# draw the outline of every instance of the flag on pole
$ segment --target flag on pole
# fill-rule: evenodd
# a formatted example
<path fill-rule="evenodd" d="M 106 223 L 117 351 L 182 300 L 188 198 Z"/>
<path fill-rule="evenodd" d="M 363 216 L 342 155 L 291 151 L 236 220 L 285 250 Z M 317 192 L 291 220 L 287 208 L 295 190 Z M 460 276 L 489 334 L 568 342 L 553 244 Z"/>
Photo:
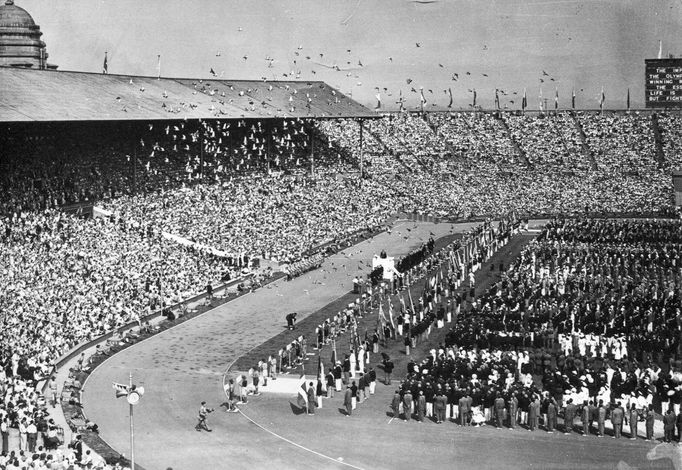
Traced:
<path fill-rule="evenodd" d="M 539 108 L 540 112 L 543 112 L 543 100 L 542 89 L 540 86 L 539 93 Z"/>
<path fill-rule="evenodd" d="M 378 93 L 375 96 L 377 103 L 375 109 L 381 109 L 381 99 L 380 92 L 376 92 Z"/>
<path fill-rule="evenodd" d="M 383 328 L 388 322 L 388 321 L 383 310 L 383 306 L 381 302 L 380 301 L 379 310 L 379 318 L 380 316 L 382 331 L 383 329 Z M 391 308 L 389 307 L 389 311 L 390 313 Z M 390 302 L 389 300 L 389 305 L 390 306 Z"/>
<path fill-rule="evenodd" d="M 499 93 L 497 87 L 495 90 L 495 103 L 496 109 L 500 109 Z"/>
<path fill-rule="evenodd" d="M 527 103 L 526 88 L 524 88 L 522 100 L 522 111 L 524 111 L 524 113 L 527 106 Z"/>
<path fill-rule="evenodd" d="M 337 361 L 336 344 L 335 339 L 333 339 L 332 342 L 331 362 L 331 367 L 333 367 L 335 366 Z"/>
<path fill-rule="evenodd" d="M 477 107 L 476 106 L 477 97 L 477 93 L 474 87 L 473 92 L 473 108 Z"/>
<path fill-rule="evenodd" d="M 420 87 L 420 97 L 421 109 L 422 113 L 424 111 L 424 107 L 427 103 L 427 101 L 423 93 L 423 87 Z"/>
<path fill-rule="evenodd" d="M 128 390 L 128 386 L 123 384 L 113 382 L 112 384 L 115 391 L 116 397 L 117 398 L 125 397 L 127 396 L 129 392 Z"/>
<path fill-rule="evenodd" d="M 558 87 L 555 87 L 555 111 L 559 110 L 558 109 Z"/>
<path fill-rule="evenodd" d="M 662 46 L 662 40 L 659 40 L 659 46 L 658 59 L 662 59 L 662 53 L 663 55 Z"/>
<path fill-rule="evenodd" d="M 572 109 L 575 110 L 576 96 L 575 92 L 575 88 L 573 88 L 572 93 Z"/>
<path fill-rule="evenodd" d="M 402 90 L 399 90 L 399 98 L 397 104 L 399 104 L 399 111 L 402 112 L 404 111 L 404 100 L 402 94 Z"/>
<path fill-rule="evenodd" d="M 217 77 L 217 75 L 213 68 L 210 68 L 210 74 L 215 77 L 216 75 Z"/>
<path fill-rule="evenodd" d="M 627 98 L 626 103 L 627 109 L 629 112 L 630 108 L 630 91 L 628 87 L 627 92 Z"/>
<path fill-rule="evenodd" d="M 108 74 L 108 54 L 106 50 L 105 52 L 105 56 L 103 64 L 103 69 L 102 73 L 104 74 Z"/>
<path fill-rule="evenodd" d="M 161 75 L 161 56 L 159 53 L 157 56 L 157 79 L 159 79 Z"/>
<path fill-rule="evenodd" d="M 321 359 L 320 352 L 318 349 L 318 366 L 317 377 L 321 385 L 322 390 L 326 392 L 326 383 L 324 370 L 324 366 L 322 361 Z"/>
<path fill-rule="evenodd" d="M 299 402 L 302 401 L 307 405 L 308 403 L 307 387 L 305 374 L 302 373 L 299 382 L 298 392 Z"/>
<path fill-rule="evenodd" d="M 391 324 L 391 326 L 395 331 L 395 326 L 393 316 L 393 307 L 391 299 L 389 297 L 388 302 L 389 319 Z"/>
<path fill-rule="evenodd" d="M 449 103 L 447 107 L 450 108 L 452 107 L 453 102 L 453 98 L 451 88 L 448 88 L 449 99 Z"/>
<path fill-rule="evenodd" d="M 411 310 L 413 315 L 417 313 L 416 312 L 414 306 L 413 300 L 411 294 L 411 292 L 408 288 L 408 294 L 411 306 Z"/>
<path fill-rule="evenodd" d="M 605 100 L 605 95 L 603 85 L 601 89 L 600 100 L 600 111 L 603 113 L 604 104 Z"/>

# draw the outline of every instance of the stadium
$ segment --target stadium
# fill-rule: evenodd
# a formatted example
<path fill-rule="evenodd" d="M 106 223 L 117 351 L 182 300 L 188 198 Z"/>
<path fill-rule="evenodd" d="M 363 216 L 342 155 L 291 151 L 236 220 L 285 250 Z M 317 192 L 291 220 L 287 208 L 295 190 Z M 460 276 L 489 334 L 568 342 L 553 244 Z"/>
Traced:
<path fill-rule="evenodd" d="M 430 1 L 351 3 L 271 1 L 252 5 L 208 0 L 199 7 L 177 0 L 93 5 L 84 0 L 63 3 L 5 0 L 0 6 L 0 419 L 0 469 L 162 469 L 279 468 L 285 469 L 530 468 L 682 468 L 682 144 L 682 59 L 676 59 L 679 3 L 548 0 L 497 2 Z"/>

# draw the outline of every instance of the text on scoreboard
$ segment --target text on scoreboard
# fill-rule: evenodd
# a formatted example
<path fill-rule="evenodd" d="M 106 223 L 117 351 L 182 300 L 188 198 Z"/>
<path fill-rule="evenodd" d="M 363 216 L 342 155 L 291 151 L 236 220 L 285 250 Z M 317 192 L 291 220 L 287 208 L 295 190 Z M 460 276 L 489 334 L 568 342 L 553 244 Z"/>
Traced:
<path fill-rule="evenodd" d="M 645 107 L 650 108 L 682 107 L 682 59 L 672 58 L 674 59 L 645 59 Z"/>

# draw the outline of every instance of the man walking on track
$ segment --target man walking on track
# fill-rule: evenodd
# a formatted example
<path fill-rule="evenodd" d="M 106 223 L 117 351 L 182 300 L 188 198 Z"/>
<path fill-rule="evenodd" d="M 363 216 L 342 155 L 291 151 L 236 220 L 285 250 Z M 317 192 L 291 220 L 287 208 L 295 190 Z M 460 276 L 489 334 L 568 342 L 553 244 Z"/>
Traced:
<path fill-rule="evenodd" d="M 343 402 L 346 409 L 346 416 L 351 416 L 352 412 L 352 394 L 351 387 L 352 386 L 348 385 L 345 392 L 344 397 L 344 402 Z"/>
<path fill-rule="evenodd" d="M 198 421 L 197 425 L 195 427 L 196 431 L 200 431 L 203 429 L 209 432 L 213 431 L 207 427 L 206 421 L 207 415 L 214 410 L 206 407 L 206 402 L 202 400 L 201 405 L 199 410 Z"/>

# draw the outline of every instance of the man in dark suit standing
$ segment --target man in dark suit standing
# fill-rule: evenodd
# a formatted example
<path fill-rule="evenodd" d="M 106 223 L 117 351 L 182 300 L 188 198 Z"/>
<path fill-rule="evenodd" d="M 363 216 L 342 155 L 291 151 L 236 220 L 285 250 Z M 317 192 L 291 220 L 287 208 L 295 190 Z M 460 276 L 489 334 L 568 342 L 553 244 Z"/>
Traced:
<path fill-rule="evenodd" d="M 540 411 L 540 403 L 538 398 L 534 396 L 534 398 L 529 405 L 529 417 L 528 419 L 529 431 L 534 431 L 537 429 Z"/>
<path fill-rule="evenodd" d="M 621 402 L 617 402 L 615 407 L 611 413 L 611 420 L 614 430 L 614 435 L 613 437 L 617 439 L 621 437 L 623 423 L 624 417 L 624 412 L 621 406 Z"/>
<path fill-rule="evenodd" d="M 509 400 L 509 425 L 511 429 L 515 429 L 517 423 L 518 407 L 518 400 L 515 392 Z"/>
<path fill-rule="evenodd" d="M 459 412 L 459 420 L 461 426 L 466 426 L 468 423 L 468 402 L 467 400 L 468 392 L 465 391 L 461 398 L 460 398 L 458 402 Z"/>
<path fill-rule="evenodd" d="M 467 419 L 467 425 L 470 425 L 470 419 L 473 408 L 473 399 L 469 391 L 467 391 L 466 395 L 466 399 Z"/>
<path fill-rule="evenodd" d="M 550 397 L 547 407 L 547 421 L 546 425 L 548 433 L 553 433 L 557 423 L 557 407 L 554 399 Z"/>
<path fill-rule="evenodd" d="M 337 361 L 336 364 L 333 369 L 334 382 L 334 386 L 335 390 L 340 392 L 342 390 L 341 386 L 342 384 L 343 372 L 343 368 L 340 361 Z"/>
<path fill-rule="evenodd" d="M 588 430 L 592 428 L 594 422 L 597 418 L 597 407 L 594 400 L 590 400 L 588 406 L 589 419 L 588 426 Z"/>
<path fill-rule="evenodd" d="M 394 366 L 393 362 L 389 359 L 384 363 L 385 379 L 385 383 L 386 385 L 390 385 L 391 381 L 391 377 Z"/>
<path fill-rule="evenodd" d="M 446 418 L 447 397 L 444 394 L 441 388 L 439 388 L 436 396 L 434 405 L 437 424 L 441 424 Z"/>
<path fill-rule="evenodd" d="M 576 405 L 574 404 L 572 399 L 569 399 L 565 408 L 564 421 L 564 434 L 570 434 L 573 429 L 573 423 L 576 412 Z"/>
<path fill-rule="evenodd" d="M 599 402 L 596 413 L 597 415 L 598 433 L 598 437 L 604 437 L 605 433 L 605 423 L 607 412 L 606 408 L 603 403 L 603 400 L 599 400 Z"/>
<path fill-rule="evenodd" d="M 677 438 L 678 442 L 682 442 L 682 410 L 681 410 L 676 419 L 677 434 Z"/>
<path fill-rule="evenodd" d="M 653 405 L 649 405 L 648 409 L 646 411 L 645 423 L 646 431 L 646 441 L 653 440 L 654 436 L 654 432 L 655 414 L 653 409 Z"/>
<path fill-rule="evenodd" d="M 423 390 L 420 390 L 417 400 L 417 421 L 423 423 L 426 412 L 426 399 Z"/>
<path fill-rule="evenodd" d="M 502 398 L 500 393 L 498 392 L 494 403 L 496 423 L 496 427 L 498 428 L 502 427 L 504 419 L 505 403 L 504 399 Z"/>
<path fill-rule="evenodd" d="M 665 442 L 670 442 L 674 439 L 676 420 L 676 416 L 671 406 L 663 417 L 664 431 L 664 436 Z"/>
<path fill-rule="evenodd" d="M 413 399 L 410 389 L 408 388 L 405 392 L 405 393 L 403 397 L 403 405 L 404 409 L 405 421 L 409 422 L 411 418 Z"/>
<path fill-rule="evenodd" d="M 73 450 L 74 450 L 74 454 L 77 462 L 79 462 L 82 460 L 83 450 L 83 445 L 82 438 L 80 434 L 76 435 L 76 440 L 70 445 Z"/>
<path fill-rule="evenodd" d="M 401 401 L 400 391 L 396 390 L 392 400 L 391 407 L 391 408 L 393 412 L 393 417 L 395 418 L 399 417 L 399 409 Z"/>
<path fill-rule="evenodd" d="M 349 386 L 348 384 L 345 392 L 344 395 L 344 403 L 343 401 L 346 411 L 346 417 L 351 416 L 352 412 L 352 399 L 353 395 L 350 384 Z"/>
<path fill-rule="evenodd" d="M 586 436 L 590 434 L 589 424 L 590 422 L 590 416 L 589 405 L 587 399 L 583 403 L 581 411 L 582 436 Z"/>
<path fill-rule="evenodd" d="M 630 439 L 634 440 L 637 439 L 638 431 L 638 425 L 639 415 L 635 403 L 632 403 L 630 409 L 628 413 L 628 417 L 630 428 Z"/>

